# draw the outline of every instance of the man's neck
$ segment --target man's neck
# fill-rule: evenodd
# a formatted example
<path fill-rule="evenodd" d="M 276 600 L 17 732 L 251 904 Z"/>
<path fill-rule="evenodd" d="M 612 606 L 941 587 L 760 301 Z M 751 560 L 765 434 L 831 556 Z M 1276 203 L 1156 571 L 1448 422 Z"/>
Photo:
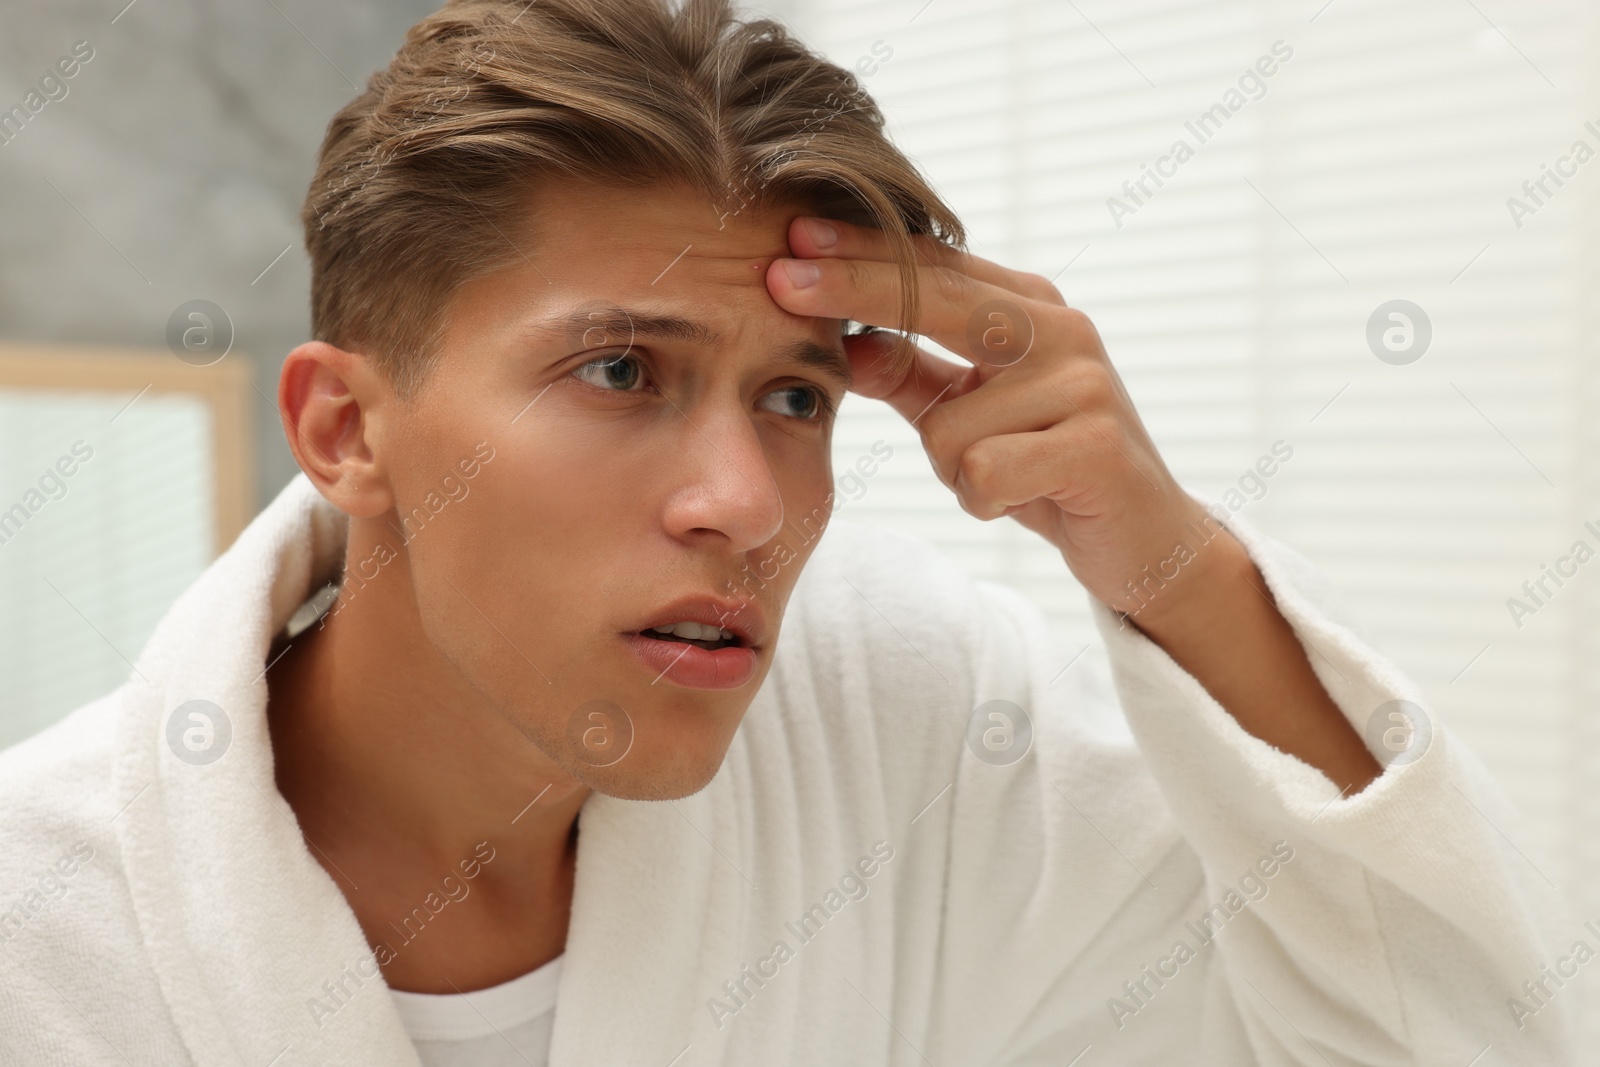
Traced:
<path fill-rule="evenodd" d="M 589 790 L 554 764 L 440 657 L 421 629 L 403 554 L 346 604 L 297 637 L 269 673 L 269 719 L 278 788 L 293 809 L 309 848 L 345 895 L 375 950 L 386 980 L 392 988 L 439 993 L 485 988 L 536 968 L 564 950 L 576 858 L 576 816 Z"/>

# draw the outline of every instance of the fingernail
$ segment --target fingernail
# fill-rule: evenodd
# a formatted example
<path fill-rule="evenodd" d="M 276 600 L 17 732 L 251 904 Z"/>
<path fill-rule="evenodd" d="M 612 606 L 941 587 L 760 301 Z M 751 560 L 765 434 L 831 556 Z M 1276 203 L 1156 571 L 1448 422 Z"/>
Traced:
<path fill-rule="evenodd" d="M 803 223 L 814 245 L 820 249 L 830 248 L 837 244 L 839 236 L 837 229 L 826 221 L 814 218 L 804 218 Z"/>
<path fill-rule="evenodd" d="M 796 260 L 784 260 L 784 269 L 792 285 L 798 289 L 810 287 L 818 282 L 821 277 L 821 269 L 817 264 Z"/>

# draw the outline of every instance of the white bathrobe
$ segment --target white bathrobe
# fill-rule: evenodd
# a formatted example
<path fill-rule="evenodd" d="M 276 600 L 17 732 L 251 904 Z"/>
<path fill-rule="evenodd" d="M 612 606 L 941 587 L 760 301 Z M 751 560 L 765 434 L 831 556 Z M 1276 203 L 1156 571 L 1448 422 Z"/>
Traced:
<path fill-rule="evenodd" d="M 1040 614 L 1014 591 L 970 579 L 925 543 L 835 520 L 794 590 L 772 667 L 710 786 L 678 802 L 633 802 L 593 794 L 581 810 L 576 885 L 549 1060 L 552 1067 L 736 1065 L 1243 1064 L 1472 1064 L 1568 1063 L 1570 1003 L 1546 970 L 1590 933 L 1572 922 L 1512 811 L 1476 760 L 1436 717 L 1426 751 L 1349 799 L 1316 770 L 1250 736 L 1157 646 L 1095 604 L 1116 693 L 1088 655 L 1071 667 Z M 309 850 L 274 782 L 263 677 L 268 646 L 310 594 L 339 573 L 346 523 L 300 476 L 172 606 L 123 687 L 0 757 L 0 1063 L 11 1064 L 393 1067 L 418 1063 L 350 906 Z M 1326 614 L 1302 562 L 1235 522 L 1326 688 L 1360 731 L 1387 700 L 1422 701 L 1416 686 Z M 172 709 L 198 698 L 224 708 L 233 731 L 223 758 L 200 766 L 178 759 L 166 736 Z M 998 699 L 1023 708 L 1033 731 L 1025 756 L 1008 764 L 982 759 L 967 730 L 975 707 Z"/>

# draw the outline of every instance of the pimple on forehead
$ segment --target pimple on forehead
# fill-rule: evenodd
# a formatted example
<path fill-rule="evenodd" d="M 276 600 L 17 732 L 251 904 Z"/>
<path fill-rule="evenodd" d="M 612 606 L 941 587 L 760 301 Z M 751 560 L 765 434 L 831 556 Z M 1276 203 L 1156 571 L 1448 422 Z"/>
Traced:
<path fill-rule="evenodd" d="M 699 245 L 692 247 L 673 270 L 661 282 L 677 279 L 735 285 L 764 287 L 766 271 L 775 260 L 787 254 L 787 249 L 752 247 L 748 241 L 743 249 L 708 247 L 702 256 Z"/>

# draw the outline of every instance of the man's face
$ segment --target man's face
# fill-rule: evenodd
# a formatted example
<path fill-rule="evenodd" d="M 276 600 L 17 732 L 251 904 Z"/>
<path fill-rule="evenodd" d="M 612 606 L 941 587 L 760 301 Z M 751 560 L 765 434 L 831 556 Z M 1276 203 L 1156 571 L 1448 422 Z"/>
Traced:
<path fill-rule="evenodd" d="M 786 227 L 800 207 L 723 217 L 708 197 L 674 188 L 622 191 L 575 183 L 549 184 L 532 195 L 534 229 L 501 226 L 523 253 L 511 266 L 465 285 L 450 303 L 439 361 L 419 394 L 384 428 L 380 456 L 394 489 L 424 632 L 472 685 L 568 772 L 602 793 L 637 798 L 677 797 L 700 789 L 716 771 L 741 717 L 770 667 L 784 605 L 831 511 L 830 410 L 841 402 L 848 373 L 837 320 L 796 317 L 776 306 L 762 281 L 773 258 L 787 254 Z M 653 627 L 696 621 L 736 633 L 733 647 L 655 631 Z"/>

